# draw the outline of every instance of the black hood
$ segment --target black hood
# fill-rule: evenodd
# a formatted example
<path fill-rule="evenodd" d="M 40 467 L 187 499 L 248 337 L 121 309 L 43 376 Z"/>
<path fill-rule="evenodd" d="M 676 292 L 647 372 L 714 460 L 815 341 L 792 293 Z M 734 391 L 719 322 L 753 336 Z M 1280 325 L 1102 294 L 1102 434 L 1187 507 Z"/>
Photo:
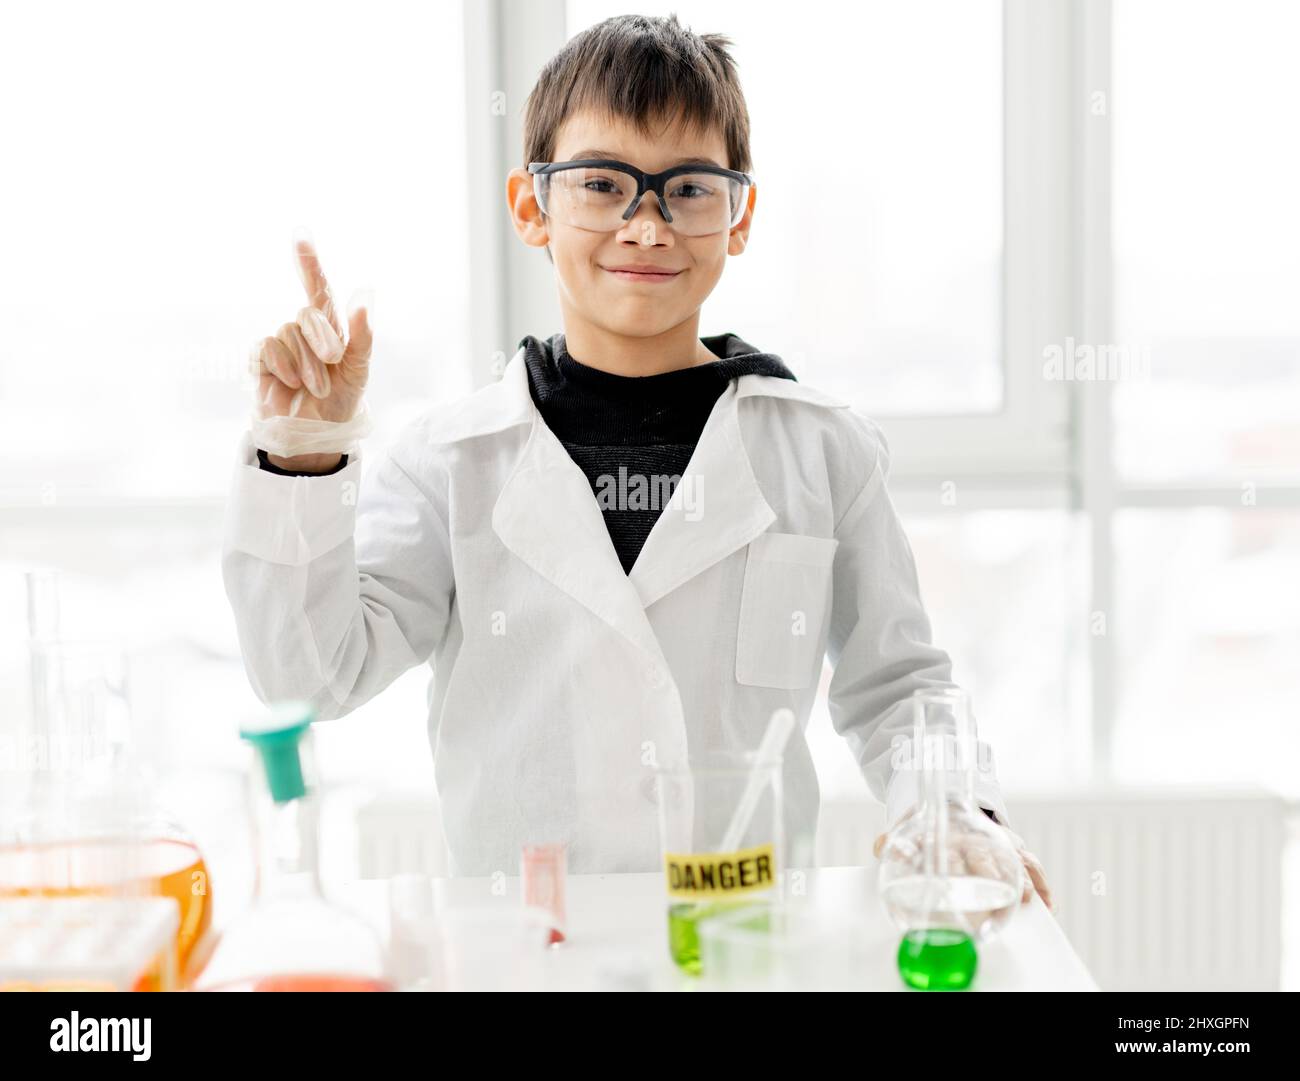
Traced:
<path fill-rule="evenodd" d="M 760 374 L 797 381 L 779 355 L 760 351 L 734 333 L 726 333 L 704 337 L 699 340 L 719 359 L 715 363 L 693 366 L 696 371 L 703 369 L 723 382 L 747 374 Z M 564 359 L 585 366 L 567 353 L 564 333 L 557 333 L 544 340 L 528 335 L 519 344 L 525 351 L 530 367 L 540 363 L 546 366 L 562 363 Z M 662 376 L 676 375 L 675 371 L 653 376 L 632 378 L 656 380 Z M 628 378 L 613 375 L 613 379 Z"/>

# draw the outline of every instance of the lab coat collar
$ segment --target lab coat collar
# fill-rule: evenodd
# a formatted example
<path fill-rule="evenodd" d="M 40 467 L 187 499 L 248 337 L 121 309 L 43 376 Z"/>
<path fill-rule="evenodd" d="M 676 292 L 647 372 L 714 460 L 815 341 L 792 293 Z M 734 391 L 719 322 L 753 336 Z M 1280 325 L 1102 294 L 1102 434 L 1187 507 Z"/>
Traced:
<path fill-rule="evenodd" d="M 760 395 L 798 401 L 827 408 L 849 408 L 848 402 L 808 386 L 793 381 L 772 376 L 751 374 L 742 376 L 737 380 L 736 399 Z"/>
<path fill-rule="evenodd" d="M 487 434 L 518 424 L 532 424 L 525 448 L 493 507 L 493 528 L 504 545 L 537 572 L 661 663 L 663 656 L 644 609 L 767 530 L 777 516 L 762 494 L 743 442 L 738 412 L 739 399 L 760 395 L 791 399 L 831 408 L 847 404 L 787 379 L 756 375 L 741 376 L 719 396 L 677 488 L 657 520 L 629 575 L 623 571 L 588 479 L 542 419 L 531 398 L 522 348 L 509 363 L 500 383 L 471 397 L 473 404 L 455 417 L 460 437 Z"/>
<path fill-rule="evenodd" d="M 438 425 L 439 441 L 448 443 L 501 431 L 516 425 L 533 423 L 539 416 L 530 391 L 522 346 L 507 365 L 501 378 L 458 403 Z M 746 397 L 763 396 L 799 401 L 828 408 L 846 408 L 849 403 L 793 380 L 764 375 L 750 374 L 736 379 L 734 396 L 737 401 Z"/>

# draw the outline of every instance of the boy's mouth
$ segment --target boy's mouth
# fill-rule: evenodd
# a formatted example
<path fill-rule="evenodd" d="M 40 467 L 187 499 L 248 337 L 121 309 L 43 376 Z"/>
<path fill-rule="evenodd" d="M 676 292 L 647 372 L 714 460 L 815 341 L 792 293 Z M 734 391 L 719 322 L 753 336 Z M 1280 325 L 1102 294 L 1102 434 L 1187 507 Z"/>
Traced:
<path fill-rule="evenodd" d="M 643 282 L 667 282 L 679 275 L 682 271 L 668 268 L 658 267 L 651 264 L 625 264 L 614 266 L 601 266 L 604 270 L 623 280 Z"/>

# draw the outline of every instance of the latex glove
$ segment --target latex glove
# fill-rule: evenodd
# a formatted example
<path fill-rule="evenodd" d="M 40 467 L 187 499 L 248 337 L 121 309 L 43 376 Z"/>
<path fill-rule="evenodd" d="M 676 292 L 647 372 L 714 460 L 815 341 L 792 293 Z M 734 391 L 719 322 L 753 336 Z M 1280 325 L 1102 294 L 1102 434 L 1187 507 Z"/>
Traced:
<path fill-rule="evenodd" d="M 1023 839 L 1004 824 L 989 817 L 990 824 L 1006 832 L 1026 872 L 1022 891 L 1021 904 L 1028 903 L 1036 891 L 1050 911 L 1055 914 L 1057 909 L 1041 863 L 1027 848 Z M 971 873 L 978 874 L 981 862 L 992 858 L 986 846 L 979 843 L 978 836 L 969 838 L 959 837 L 950 838 L 949 849 L 949 865 L 959 874 Z M 888 831 L 878 835 L 873 846 L 873 855 L 879 858 L 889 835 Z M 900 819 L 900 823 L 915 813 L 915 808 L 904 814 Z"/>
<path fill-rule="evenodd" d="M 264 338 L 253 348 L 252 365 L 258 380 L 258 409 L 262 417 L 289 416 L 334 422 L 346 422 L 354 417 L 367 383 L 373 336 L 368 320 L 370 301 L 366 295 L 354 301 L 346 336 L 315 249 L 308 239 L 296 241 L 297 268 L 309 301 L 294 321 L 283 324 L 273 337 Z"/>

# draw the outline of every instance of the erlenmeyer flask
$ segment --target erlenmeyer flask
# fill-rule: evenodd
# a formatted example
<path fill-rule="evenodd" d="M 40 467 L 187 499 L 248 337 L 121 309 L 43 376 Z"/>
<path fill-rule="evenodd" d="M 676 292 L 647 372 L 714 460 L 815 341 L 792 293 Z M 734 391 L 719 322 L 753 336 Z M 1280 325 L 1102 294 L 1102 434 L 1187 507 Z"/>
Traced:
<path fill-rule="evenodd" d="M 257 752 L 247 779 L 257 858 L 256 892 L 250 907 L 221 933 L 194 984 L 195 991 L 379 991 L 391 989 L 385 978 L 383 945 L 376 931 L 366 921 L 324 898 L 319 873 L 319 807 L 310 727 L 315 711 L 307 703 L 284 703 L 274 708 L 266 718 L 244 725 L 240 734 Z"/>
<path fill-rule="evenodd" d="M 920 800 L 916 811 L 896 825 L 887 838 L 880 857 L 879 893 L 887 913 L 903 933 L 899 962 L 904 979 L 914 987 L 966 987 L 975 972 L 975 945 L 993 939 L 1016 913 L 1022 888 L 1023 866 L 1006 831 L 988 819 L 974 802 L 974 784 L 977 747 L 966 694 L 955 687 L 915 692 L 913 699 L 913 735 L 907 767 L 921 773 Z"/>

